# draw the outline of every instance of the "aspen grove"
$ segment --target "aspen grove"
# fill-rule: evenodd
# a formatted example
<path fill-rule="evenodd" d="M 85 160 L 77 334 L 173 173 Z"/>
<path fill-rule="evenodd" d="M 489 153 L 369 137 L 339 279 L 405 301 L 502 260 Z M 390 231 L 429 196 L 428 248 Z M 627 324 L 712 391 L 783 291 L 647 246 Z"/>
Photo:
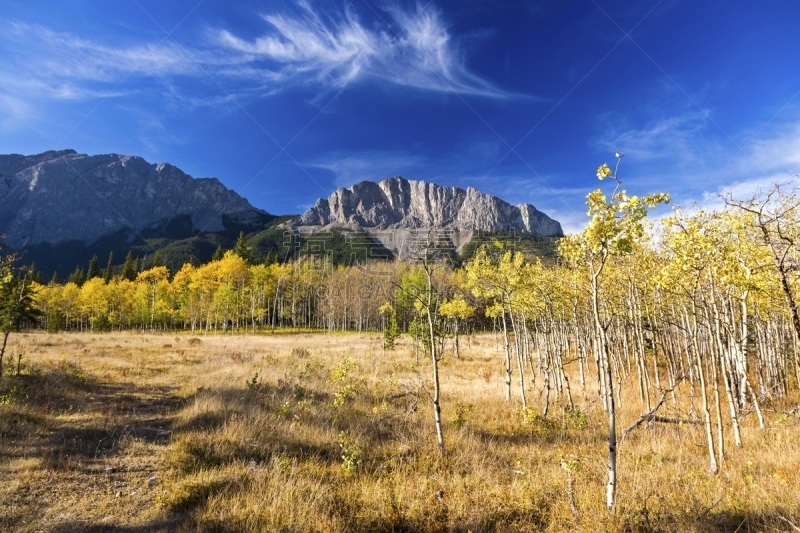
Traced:
<path fill-rule="evenodd" d="M 599 189 L 588 195 L 590 221 L 584 233 L 561 239 L 557 261 L 525 257 L 509 243 L 486 242 L 463 268 L 443 267 L 431 275 L 429 265 L 411 261 L 382 262 L 334 267 L 320 257 L 309 257 L 285 263 L 251 264 L 234 250 L 203 266 L 185 265 L 176 273 L 160 265 L 139 273 L 135 280 L 95 277 L 82 284 L 37 284 L 33 292 L 42 315 L 28 326 L 51 330 L 182 330 L 197 334 L 257 334 L 292 329 L 320 331 L 383 331 L 388 326 L 412 334 L 428 357 L 458 356 L 458 337 L 476 331 L 494 331 L 501 347 L 505 398 L 523 418 L 548 416 L 551 404 L 557 401 L 575 413 L 581 410 L 572 397 L 577 388 L 596 394 L 610 418 L 608 507 L 614 506 L 615 442 L 645 424 L 692 423 L 702 427 L 709 472 L 722 470 L 729 447 L 742 447 L 741 419 L 752 413 L 764 430 L 764 410 L 800 385 L 800 321 L 798 317 L 800 222 L 800 197 L 787 183 L 743 201 L 731 196 L 722 210 L 677 210 L 654 224 L 645 220 L 649 209 L 669 200 L 668 195 L 628 196 L 618 182 L 609 199 Z M 660 408 L 675 402 L 676 390 L 689 391 L 698 405 L 681 420 L 658 414 Z M 631 427 L 617 429 L 613 411 L 622 409 L 642 414 Z M 630 380 L 638 388 L 638 405 L 625 405 L 620 390 Z M 527 397 L 535 390 L 543 394 L 543 408 L 535 413 Z M 577 363 L 579 372 L 571 383 L 564 366 Z M 617 178 L 605 164 L 598 169 L 598 178 Z M 415 305 L 424 296 L 426 306 Z"/>

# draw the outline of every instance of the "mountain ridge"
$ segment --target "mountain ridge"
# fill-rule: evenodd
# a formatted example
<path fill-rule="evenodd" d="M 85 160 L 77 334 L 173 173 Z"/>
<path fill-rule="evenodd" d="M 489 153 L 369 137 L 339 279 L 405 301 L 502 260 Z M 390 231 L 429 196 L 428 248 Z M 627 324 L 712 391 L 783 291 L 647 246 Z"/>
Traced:
<path fill-rule="evenodd" d="M 6 234 L 6 243 L 13 248 L 44 243 L 56 244 L 73 240 L 89 242 L 128 227 L 137 232 L 166 223 L 177 216 L 190 215 L 195 231 L 222 229 L 222 215 L 233 216 L 257 225 L 259 216 L 270 214 L 254 207 L 245 199 L 226 187 L 217 178 L 194 178 L 169 163 L 150 164 L 141 157 L 116 154 L 85 155 L 70 149 L 25 156 L 17 154 L 0 155 L 0 233 Z"/>
<path fill-rule="evenodd" d="M 398 176 L 377 182 L 363 181 L 350 187 L 338 189 L 327 198 L 321 198 L 297 220 L 290 223 L 294 227 L 334 226 L 376 230 L 436 228 L 464 231 L 493 231 L 516 230 L 542 236 L 563 236 L 561 224 L 529 204 L 512 205 L 497 197 L 486 194 L 474 188 L 447 187 L 424 181 L 410 180 Z"/>
<path fill-rule="evenodd" d="M 0 235 L 4 236 L 1 246 L 15 250 L 22 263 L 34 264 L 47 279 L 57 270 L 62 276 L 85 264 L 96 254 L 102 263 L 113 252 L 114 265 L 120 265 L 128 251 L 144 259 L 144 268 L 153 262 L 156 251 L 173 272 L 187 262 L 197 265 L 209 261 L 217 248 L 230 249 L 241 231 L 246 234 L 255 260 L 287 260 L 320 249 L 338 264 L 359 260 L 407 257 L 420 231 L 428 229 L 442 230 L 438 239 L 456 254 L 499 231 L 529 234 L 529 239 L 543 239 L 543 249 L 549 249 L 551 237 L 563 235 L 560 224 L 529 204 L 513 205 L 472 188 L 445 187 L 432 183 L 395 177 L 378 182 L 364 181 L 320 199 L 302 215 L 275 216 L 255 207 L 215 178 L 194 178 L 169 163 L 151 164 L 141 157 L 116 154 L 85 155 L 69 148 L 31 155 L 9 154 L 0 156 Z"/>

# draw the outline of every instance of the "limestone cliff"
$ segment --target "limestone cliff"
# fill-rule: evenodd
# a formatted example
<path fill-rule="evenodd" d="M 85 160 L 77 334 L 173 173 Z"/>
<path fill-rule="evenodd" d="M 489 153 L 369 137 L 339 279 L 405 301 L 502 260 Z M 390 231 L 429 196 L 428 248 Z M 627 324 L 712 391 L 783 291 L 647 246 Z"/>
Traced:
<path fill-rule="evenodd" d="M 515 230 L 542 236 L 563 236 L 561 224 L 529 204 L 512 205 L 496 197 L 485 194 L 474 188 L 445 187 L 422 181 L 407 180 L 401 177 L 395 177 L 377 183 L 365 181 L 348 188 L 340 188 L 327 198 L 320 199 L 298 219 L 291 224 L 298 229 L 320 226 L 341 227 L 364 230 L 380 230 L 436 228 L 458 231 L 482 231 L 493 232 L 505 230 Z"/>

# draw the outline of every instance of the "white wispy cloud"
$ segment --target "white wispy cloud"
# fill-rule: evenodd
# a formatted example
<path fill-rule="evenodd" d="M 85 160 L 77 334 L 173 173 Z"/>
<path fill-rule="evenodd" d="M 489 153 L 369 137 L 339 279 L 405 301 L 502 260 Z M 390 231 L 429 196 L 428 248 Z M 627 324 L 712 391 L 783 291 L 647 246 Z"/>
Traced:
<path fill-rule="evenodd" d="M 737 197 L 746 198 L 776 182 L 784 181 L 800 171 L 800 109 L 788 108 L 763 129 L 744 129 L 730 134 L 720 129 L 707 112 L 687 112 L 664 118 L 641 127 L 618 131 L 610 130 L 596 143 L 605 149 L 623 151 L 627 157 L 624 163 L 633 163 L 637 169 L 633 183 L 671 192 L 676 203 L 686 206 L 697 205 L 713 209 L 721 208 L 724 204 L 721 198 L 732 188 Z"/>
<path fill-rule="evenodd" d="M 313 82 L 339 88 L 357 79 L 375 79 L 428 91 L 451 92 L 501 98 L 511 96 L 468 70 L 457 46 L 437 10 L 430 5 L 418 5 L 415 11 L 407 12 L 396 6 L 387 8 L 388 19 L 381 19 L 387 24 L 381 29 L 373 29 L 364 25 L 350 7 L 346 6 L 344 12 L 327 13 L 313 8 L 307 1 L 299 1 L 299 12 L 293 15 L 269 14 L 262 16 L 270 27 L 263 36 L 250 40 L 239 37 L 227 30 L 220 30 L 217 36 L 219 44 L 264 62 L 263 70 L 270 78 L 301 83 Z"/>
<path fill-rule="evenodd" d="M 672 205 L 656 210 L 650 218 L 655 221 L 670 213 L 673 206 L 688 208 L 695 205 L 717 210 L 725 205 L 722 198 L 732 186 L 736 198 L 746 198 L 778 181 L 785 181 L 800 171 L 800 109 L 790 109 L 763 130 L 737 131 L 735 142 L 719 131 L 705 113 L 685 112 L 646 123 L 640 128 L 621 129 L 593 142 L 608 153 L 618 149 L 626 153 L 621 169 L 624 185 L 630 194 L 646 194 L 663 191 L 672 193 Z M 585 211 L 586 193 L 598 187 L 606 189 L 611 184 L 597 181 L 589 171 L 579 177 L 559 174 L 540 176 L 518 169 L 491 176 L 475 174 L 475 170 L 491 164 L 491 156 L 497 151 L 489 146 L 477 151 L 474 146 L 464 146 L 462 151 L 432 157 L 409 151 L 367 151 L 330 153 L 305 165 L 332 171 L 336 187 L 347 186 L 365 179 L 376 180 L 397 175 L 465 188 L 471 185 L 514 204 L 530 203 L 560 222 L 566 233 L 581 232 L 588 220 Z M 486 152 L 488 160 L 484 161 L 476 152 Z"/>
<path fill-rule="evenodd" d="M 51 101 L 64 103 L 150 92 L 154 88 L 137 82 L 145 78 L 160 84 L 160 93 L 170 98 L 172 80 L 200 80 L 225 87 L 221 94 L 212 95 L 193 92 L 189 84 L 175 100 L 187 106 L 216 105 L 234 98 L 265 97 L 292 86 L 308 86 L 320 92 L 340 88 L 356 80 L 376 80 L 390 84 L 417 88 L 424 91 L 449 91 L 498 98 L 508 95 L 467 69 L 460 51 L 437 10 L 429 5 L 409 12 L 393 6 L 386 11 L 388 20 L 382 29 L 364 25 L 349 5 L 342 11 L 327 12 L 318 10 L 303 0 L 292 13 L 272 13 L 261 16 L 266 25 L 264 36 L 248 40 L 227 29 L 211 29 L 192 40 L 182 39 L 180 43 L 164 36 L 151 37 L 148 41 L 104 36 L 89 37 L 51 29 L 42 25 L 0 18 L 0 96 L 19 102 Z"/>
<path fill-rule="evenodd" d="M 491 142 L 471 142 L 460 146 L 450 153 L 434 155 L 418 150 L 397 149 L 389 150 L 330 151 L 303 163 L 304 166 L 328 170 L 333 174 L 335 187 L 346 187 L 365 180 L 376 181 L 397 176 L 412 180 L 432 181 L 440 185 L 465 187 L 474 186 L 479 189 L 484 185 L 494 185 L 499 178 L 492 178 L 485 180 L 486 176 L 474 175 L 476 168 L 488 168 L 494 163 L 499 152 L 498 144 Z"/>
<path fill-rule="evenodd" d="M 677 164 L 686 166 L 709 161 L 709 154 L 723 153 L 733 147 L 732 143 L 717 139 L 708 133 L 720 135 L 709 118 L 709 111 L 691 111 L 661 118 L 639 127 L 619 128 L 611 125 L 597 141 L 598 145 L 602 147 L 610 153 L 621 151 L 632 158 L 641 161 L 650 161 L 670 159 Z"/>
<path fill-rule="evenodd" d="M 93 82 L 110 83 L 119 81 L 119 74 L 135 71 L 140 75 L 155 76 L 196 74 L 196 62 L 172 42 L 165 40 L 148 43 L 109 44 L 64 32 L 57 32 L 43 26 L 15 21 L 4 21 L 4 38 L 0 42 L 6 54 L 2 65 L 7 68 L 13 65 L 20 69 L 15 80 L 43 84 L 50 80 L 65 83 Z M 207 62 L 211 56 L 200 59 Z"/>

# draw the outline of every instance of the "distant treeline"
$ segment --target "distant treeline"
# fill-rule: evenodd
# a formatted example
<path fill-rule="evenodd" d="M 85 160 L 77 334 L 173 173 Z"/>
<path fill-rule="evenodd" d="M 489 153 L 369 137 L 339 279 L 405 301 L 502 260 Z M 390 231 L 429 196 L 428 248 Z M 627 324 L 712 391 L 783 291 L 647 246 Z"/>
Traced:
<path fill-rule="evenodd" d="M 221 232 L 186 235 L 175 230 L 168 233 L 163 228 L 160 233 L 145 232 L 144 236 L 122 231 L 91 244 L 70 242 L 57 245 L 41 244 L 22 249 L 18 261 L 34 267 L 36 281 L 61 283 L 72 281 L 79 285 L 86 280 L 99 275 L 107 279 L 120 274 L 132 280 L 132 268 L 137 273 L 155 266 L 166 266 L 173 275 L 187 263 L 198 266 L 220 258 L 225 251 L 233 249 L 243 239 L 249 251 L 248 260 L 253 264 L 285 263 L 312 256 L 322 258 L 333 266 L 350 265 L 373 261 L 391 261 L 397 258 L 396 250 L 386 248 L 376 239 L 363 232 L 335 229 L 311 235 L 302 234 L 285 229 L 280 224 L 292 217 L 281 217 L 270 221 L 264 229 L 248 233 L 239 226 L 233 226 Z M 475 232 L 474 237 L 459 250 L 449 244 L 448 260 L 455 266 L 462 266 L 472 257 L 480 244 L 496 239 L 503 241 L 530 257 L 540 257 L 547 261 L 555 261 L 558 238 L 544 237 L 512 231 L 498 232 Z"/>
<path fill-rule="evenodd" d="M 158 329 L 224 332 L 232 330 L 249 332 L 286 327 L 361 331 L 382 329 L 388 317 L 379 307 L 387 302 L 401 301 L 394 317 L 405 332 L 415 318 L 410 300 L 403 305 L 403 290 L 417 290 L 424 285 L 421 270 L 411 262 L 395 261 L 395 251 L 388 250 L 365 235 L 334 231 L 312 238 L 281 233 L 283 254 L 278 253 L 276 243 L 266 252 L 256 246 L 260 241 L 241 233 L 230 251 L 219 246 L 206 264 L 185 263 L 177 269 L 170 268 L 159 250 L 144 260 L 129 251 L 122 265 L 115 265 L 112 252 L 104 266 L 95 255 L 84 268 L 78 265 L 62 283 L 56 273 L 46 283 L 34 265 L 32 277 L 38 284 L 37 301 L 42 313 L 38 327 L 50 330 L 105 331 L 123 329 Z M 501 242 L 505 248 L 523 252 L 529 258 L 541 256 L 551 263 L 555 261 L 557 239 L 508 232 L 478 235 L 458 254 L 445 242 L 437 251 L 447 273 L 439 282 L 442 295 L 462 293 L 460 267 L 472 258 L 481 242 Z M 460 328 L 491 327 L 492 321 L 481 314 Z M 467 294 L 473 307 L 482 308 L 482 302 Z"/>

